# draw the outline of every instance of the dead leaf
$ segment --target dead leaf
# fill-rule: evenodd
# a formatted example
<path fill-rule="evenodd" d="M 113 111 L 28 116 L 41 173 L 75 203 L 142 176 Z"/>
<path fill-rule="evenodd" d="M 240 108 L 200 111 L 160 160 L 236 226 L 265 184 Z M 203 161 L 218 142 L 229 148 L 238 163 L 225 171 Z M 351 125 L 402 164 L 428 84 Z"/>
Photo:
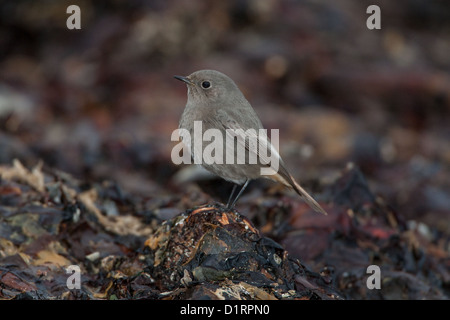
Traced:
<path fill-rule="evenodd" d="M 49 263 L 52 264 L 56 265 L 61 267 L 71 265 L 71 262 L 67 259 L 61 255 L 51 250 L 46 249 L 37 253 L 37 257 L 39 258 L 33 261 L 33 265 L 37 266 Z"/>
<path fill-rule="evenodd" d="M 112 217 L 107 217 L 103 215 L 96 205 L 95 202 L 98 196 L 95 189 L 90 189 L 90 190 L 83 192 L 78 195 L 79 200 L 85 205 L 87 209 L 93 213 L 97 218 L 100 224 L 107 230 L 115 233 L 121 235 L 133 234 L 138 236 L 151 234 L 152 228 L 144 224 L 141 219 L 131 215 L 116 216 Z"/>
<path fill-rule="evenodd" d="M 4 238 L 0 238 L 0 258 L 16 254 L 18 251 L 14 244 L 10 241 Z"/>
<path fill-rule="evenodd" d="M 0 275 L 0 283 L 9 287 L 13 289 L 15 289 L 22 292 L 35 291 L 37 290 L 36 286 L 21 279 L 13 273 L 11 272 L 7 272 L 2 275 Z"/>
<path fill-rule="evenodd" d="M 22 181 L 35 189 L 40 192 L 45 192 L 44 181 L 44 176 L 41 170 L 43 165 L 41 161 L 33 168 L 31 172 L 26 168 L 22 164 L 18 159 L 13 159 L 13 167 L 7 166 L 0 166 L 0 176 L 4 179 L 9 181 L 16 180 Z"/>

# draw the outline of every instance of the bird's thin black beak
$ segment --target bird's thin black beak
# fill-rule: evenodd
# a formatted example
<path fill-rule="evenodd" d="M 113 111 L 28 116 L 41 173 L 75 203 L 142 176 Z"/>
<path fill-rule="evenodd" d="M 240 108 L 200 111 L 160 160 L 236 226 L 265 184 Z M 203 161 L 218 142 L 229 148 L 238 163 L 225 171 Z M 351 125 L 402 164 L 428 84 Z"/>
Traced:
<path fill-rule="evenodd" d="M 174 78 L 178 80 L 182 81 L 188 84 L 192 84 L 191 80 L 189 78 L 182 76 L 175 75 Z"/>

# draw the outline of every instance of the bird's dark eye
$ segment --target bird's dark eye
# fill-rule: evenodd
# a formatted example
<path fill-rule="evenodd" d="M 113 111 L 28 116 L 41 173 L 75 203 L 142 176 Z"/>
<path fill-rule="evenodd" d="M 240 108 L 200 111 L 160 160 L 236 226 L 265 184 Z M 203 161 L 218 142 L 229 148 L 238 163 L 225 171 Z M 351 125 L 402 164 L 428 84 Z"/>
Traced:
<path fill-rule="evenodd" d="M 201 84 L 201 86 L 205 89 L 206 89 L 210 88 L 211 84 L 209 81 L 203 81 Z"/>

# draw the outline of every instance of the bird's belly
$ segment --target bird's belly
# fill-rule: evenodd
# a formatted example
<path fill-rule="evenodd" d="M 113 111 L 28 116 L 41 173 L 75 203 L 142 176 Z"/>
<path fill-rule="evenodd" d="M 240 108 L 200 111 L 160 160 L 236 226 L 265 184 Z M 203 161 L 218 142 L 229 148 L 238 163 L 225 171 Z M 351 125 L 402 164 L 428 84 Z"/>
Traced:
<path fill-rule="evenodd" d="M 237 184 L 242 184 L 248 179 L 256 179 L 261 177 L 260 168 L 257 164 L 209 164 L 203 163 L 202 166 L 209 171 L 215 174 L 228 181 L 233 182 Z"/>

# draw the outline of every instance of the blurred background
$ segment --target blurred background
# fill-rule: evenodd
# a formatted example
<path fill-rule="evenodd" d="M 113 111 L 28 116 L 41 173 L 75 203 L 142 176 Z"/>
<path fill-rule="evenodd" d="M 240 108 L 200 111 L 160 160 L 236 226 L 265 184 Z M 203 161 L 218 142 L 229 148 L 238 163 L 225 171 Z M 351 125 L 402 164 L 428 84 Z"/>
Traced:
<path fill-rule="evenodd" d="M 380 196 L 406 220 L 420 220 L 440 232 L 449 233 L 450 183 L 450 8 L 447 1 L 430 0 L 388 1 L 315 0 L 217 1 L 110 0 L 106 1 L 22 1 L 2 1 L 0 8 L 0 164 L 10 164 L 15 157 L 30 168 L 42 160 L 45 167 L 65 171 L 84 181 L 116 181 L 124 190 L 148 198 L 148 209 L 168 209 L 168 214 L 214 200 L 212 195 L 198 191 L 195 183 L 180 184 L 176 174 L 181 169 L 170 162 L 171 133 L 176 128 L 186 100 L 186 87 L 172 76 L 187 75 L 199 69 L 216 69 L 230 76 L 238 84 L 268 129 L 280 129 L 280 150 L 290 171 L 311 190 L 333 181 L 350 161 L 363 172 L 373 193 Z M 368 30 L 366 7 L 376 3 L 381 9 L 381 30 Z M 81 8 L 81 30 L 68 30 L 66 8 L 74 3 Z M 255 185 L 246 196 L 248 201 L 262 194 Z M 198 194 L 186 201 L 181 198 L 193 190 Z"/>

